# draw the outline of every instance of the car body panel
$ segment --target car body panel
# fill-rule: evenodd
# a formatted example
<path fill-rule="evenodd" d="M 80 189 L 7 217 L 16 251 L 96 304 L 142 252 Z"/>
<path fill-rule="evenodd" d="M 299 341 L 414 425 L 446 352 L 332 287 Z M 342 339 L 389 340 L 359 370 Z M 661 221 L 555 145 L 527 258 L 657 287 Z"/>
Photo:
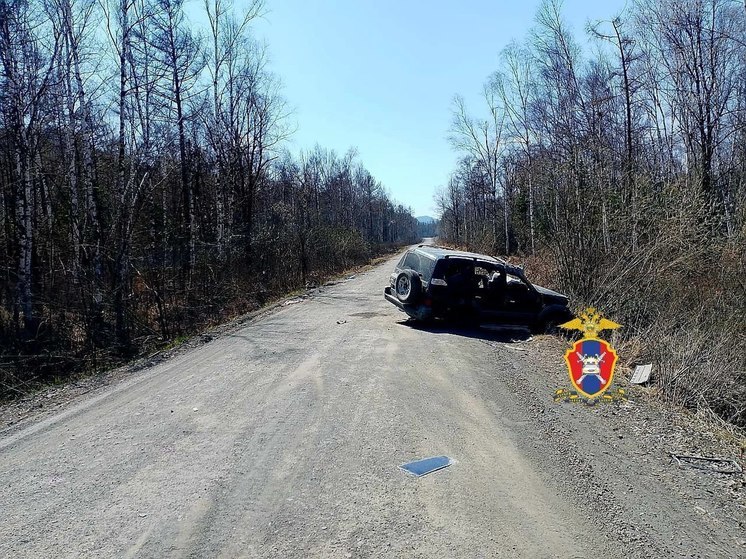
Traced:
<path fill-rule="evenodd" d="M 392 293 L 391 287 L 386 287 L 384 290 L 384 297 L 393 304 L 413 318 L 424 321 L 432 317 L 432 309 L 423 304 L 421 305 L 410 305 L 403 303 L 394 295 Z"/>

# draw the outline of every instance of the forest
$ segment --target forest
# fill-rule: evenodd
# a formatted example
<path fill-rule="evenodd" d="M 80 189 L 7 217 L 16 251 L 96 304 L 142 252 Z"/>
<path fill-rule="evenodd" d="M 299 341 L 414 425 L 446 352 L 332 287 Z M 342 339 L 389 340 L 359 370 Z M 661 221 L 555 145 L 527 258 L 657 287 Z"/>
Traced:
<path fill-rule="evenodd" d="M 286 143 L 294 125 L 278 79 L 271 71 L 266 47 L 252 36 L 252 24 L 267 8 L 262 0 L 234 6 L 230 0 L 208 0 L 196 4 L 208 25 L 198 31 L 186 16 L 183 0 L 0 0 L 0 377 L 0 396 L 8 397 L 79 372 L 101 368 L 196 332 L 199 328 L 255 308 L 280 294 L 314 284 L 396 245 L 415 241 L 417 224 L 409 209 L 397 204 L 351 149 L 342 155 L 321 147 L 291 155 Z"/>
<path fill-rule="evenodd" d="M 626 364 L 654 362 L 654 388 L 664 399 L 741 426 L 746 425 L 746 88 L 746 5 L 733 0 L 631 0 L 623 12 L 588 24 L 583 37 L 577 38 L 563 19 L 561 2 L 550 0 L 540 6 L 531 33 L 501 50 L 499 65 L 484 84 L 481 106 L 467 107 L 462 97 L 455 97 L 450 139 L 460 158 L 447 185 L 438 192 L 442 237 L 452 243 L 494 254 L 517 255 L 540 281 L 569 293 L 577 309 L 592 304 L 624 327 L 613 338 Z"/>

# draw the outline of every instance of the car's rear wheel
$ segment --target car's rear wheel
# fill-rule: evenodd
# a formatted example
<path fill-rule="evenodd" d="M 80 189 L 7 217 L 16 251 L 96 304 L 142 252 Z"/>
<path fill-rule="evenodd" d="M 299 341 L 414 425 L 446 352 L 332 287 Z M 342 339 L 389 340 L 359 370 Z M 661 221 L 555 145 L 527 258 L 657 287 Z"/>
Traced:
<path fill-rule="evenodd" d="M 395 286 L 396 297 L 403 303 L 412 304 L 418 301 L 422 293 L 422 284 L 419 276 L 414 270 L 404 270 L 397 275 Z"/>
<path fill-rule="evenodd" d="M 561 323 L 566 322 L 561 315 L 550 315 L 540 320 L 533 328 L 535 334 L 548 334 L 555 335 L 561 333 L 559 326 Z"/>
<path fill-rule="evenodd" d="M 559 320 L 550 318 L 544 321 L 541 325 L 541 333 L 554 335 L 559 333 Z"/>

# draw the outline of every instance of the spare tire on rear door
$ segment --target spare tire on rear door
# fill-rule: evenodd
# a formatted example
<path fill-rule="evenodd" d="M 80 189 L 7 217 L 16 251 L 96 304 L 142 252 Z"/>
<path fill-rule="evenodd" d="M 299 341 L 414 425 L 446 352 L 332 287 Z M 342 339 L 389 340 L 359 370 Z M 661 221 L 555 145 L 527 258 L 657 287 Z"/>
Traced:
<path fill-rule="evenodd" d="M 422 285 L 420 277 L 414 270 L 408 269 L 401 271 L 397 276 L 395 286 L 396 297 L 403 303 L 410 304 L 414 304 L 420 299 L 422 292 Z"/>

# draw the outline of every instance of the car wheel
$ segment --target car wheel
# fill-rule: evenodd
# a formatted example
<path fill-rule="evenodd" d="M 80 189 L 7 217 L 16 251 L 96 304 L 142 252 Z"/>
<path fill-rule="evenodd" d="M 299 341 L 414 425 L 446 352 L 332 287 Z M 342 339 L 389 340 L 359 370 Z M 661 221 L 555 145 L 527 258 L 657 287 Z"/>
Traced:
<path fill-rule="evenodd" d="M 538 334 L 548 334 L 555 335 L 561 332 L 559 326 L 563 321 L 558 317 L 554 316 L 550 316 L 540 321 L 533 327 L 533 333 Z"/>
<path fill-rule="evenodd" d="M 549 334 L 554 335 L 559 333 L 559 320 L 549 319 L 543 323 L 542 328 L 544 334 Z"/>
<path fill-rule="evenodd" d="M 422 286 L 420 278 L 418 274 L 412 270 L 404 270 L 397 275 L 395 286 L 395 292 L 398 299 L 403 303 L 411 304 L 416 302 L 419 298 L 422 290 Z"/>

